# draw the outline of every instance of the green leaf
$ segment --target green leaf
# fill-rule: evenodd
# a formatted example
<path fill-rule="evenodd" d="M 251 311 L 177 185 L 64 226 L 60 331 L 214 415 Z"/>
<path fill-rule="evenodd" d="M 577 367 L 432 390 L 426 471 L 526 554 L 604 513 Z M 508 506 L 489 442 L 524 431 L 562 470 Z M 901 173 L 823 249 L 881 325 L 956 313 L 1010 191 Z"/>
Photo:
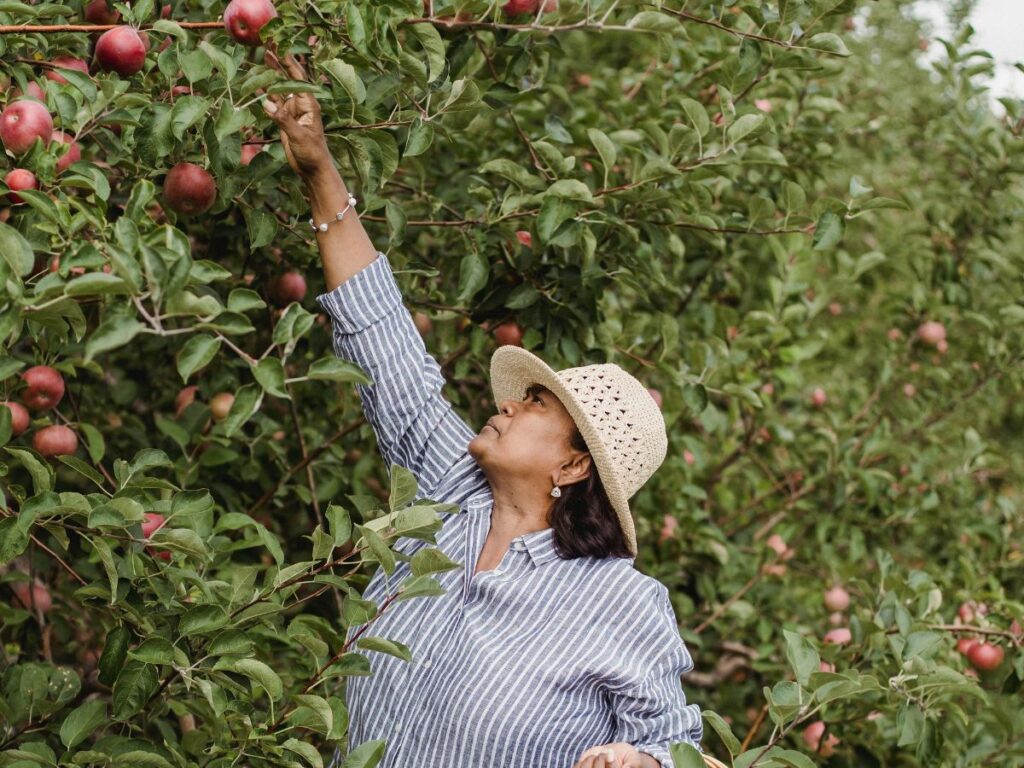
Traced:
<path fill-rule="evenodd" d="M 221 340 L 213 336 L 200 333 L 189 339 L 179 352 L 176 358 L 177 370 L 182 379 L 185 384 L 191 376 L 211 362 L 217 354 L 221 345 Z"/>
<path fill-rule="evenodd" d="M 386 639 L 381 637 L 367 636 L 363 636 L 357 640 L 356 645 L 361 648 L 372 650 L 388 654 L 396 657 L 408 662 L 412 660 L 412 654 L 409 647 L 399 642 Z"/>
<path fill-rule="evenodd" d="M 578 180 L 570 179 L 563 179 L 556 182 L 550 186 L 545 195 L 567 200 L 572 200 L 589 203 L 593 203 L 593 198 L 591 190 L 584 184 Z"/>
<path fill-rule="evenodd" d="M 345 760 L 339 768 L 374 768 L 380 761 L 383 757 L 385 750 L 386 742 L 382 740 L 371 740 L 362 743 L 349 752 Z"/>
<path fill-rule="evenodd" d="M 173 136 L 180 141 L 183 137 L 185 132 L 209 112 L 210 105 L 207 99 L 192 95 L 184 95 L 177 98 L 172 109 L 171 118 L 171 128 Z"/>
<path fill-rule="evenodd" d="M 765 123 L 766 119 L 763 114 L 747 114 L 740 117 L 728 127 L 726 134 L 729 145 L 735 145 L 761 128 Z"/>
<path fill-rule="evenodd" d="M 453 561 L 440 550 L 435 547 L 426 547 L 417 551 L 410 560 L 411 573 L 415 576 L 448 571 L 461 567 L 461 563 Z"/>
<path fill-rule="evenodd" d="M 596 128 L 589 128 L 587 132 L 591 141 L 601 158 L 605 173 L 603 186 L 607 186 L 608 174 L 615 163 L 617 158 L 617 150 L 615 145 L 604 132 Z"/>
<path fill-rule="evenodd" d="M 16 275 L 23 276 L 29 274 L 34 264 L 34 253 L 32 247 L 16 229 L 4 223 L 0 223 L 0 253 Z"/>
<path fill-rule="evenodd" d="M 329 530 L 333 538 L 334 544 L 337 547 L 343 546 L 352 537 L 352 524 L 349 512 L 339 505 L 329 504 L 324 514 L 329 526 Z"/>
<path fill-rule="evenodd" d="M 409 131 L 403 155 L 403 157 L 411 157 L 420 155 L 428 149 L 433 141 L 435 132 L 432 123 L 423 123 L 421 120 L 417 119 Z"/>
<path fill-rule="evenodd" d="M 4 449 L 11 455 L 20 460 L 22 464 L 28 472 L 33 482 L 34 494 L 38 494 L 54 489 L 54 474 L 50 466 L 39 459 L 37 454 L 32 451 L 8 446 Z"/>
<path fill-rule="evenodd" d="M 256 659 L 247 658 L 243 659 L 231 660 L 226 664 L 219 662 L 214 668 L 225 668 L 245 676 L 259 684 L 272 700 L 279 700 L 283 694 L 283 685 L 279 676 L 265 663 Z"/>
<path fill-rule="evenodd" d="M 685 98 L 680 100 L 679 105 L 685 113 L 697 134 L 702 137 L 708 133 L 711 123 L 704 105 L 693 99 Z"/>
<path fill-rule="evenodd" d="M 393 463 L 390 469 L 390 486 L 389 507 L 392 512 L 406 506 L 415 499 L 418 488 L 418 483 L 415 475 L 409 469 Z"/>
<path fill-rule="evenodd" d="M 263 398 L 263 389 L 254 384 L 247 384 L 238 389 L 228 415 L 223 423 L 226 435 L 231 438 L 252 416 L 261 406 Z"/>
<path fill-rule="evenodd" d="M 124 721 L 129 719 L 141 711 L 151 696 L 156 690 L 159 684 L 156 669 L 150 665 L 132 661 L 125 665 L 118 676 L 113 688 L 113 717 L 117 720 Z"/>
<path fill-rule="evenodd" d="M 323 68 L 346 92 L 353 103 L 353 111 L 355 105 L 363 103 L 366 98 L 366 89 L 361 79 L 352 65 L 340 59 L 332 59 L 323 64 Z"/>
<path fill-rule="evenodd" d="M 86 342 L 85 349 L 85 361 L 90 361 L 97 355 L 126 345 L 139 333 L 146 327 L 134 318 L 121 315 L 117 315 L 106 320 L 98 326 Z"/>
<path fill-rule="evenodd" d="M 850 56 L 850 52 L 845 43 L 839 36 L 833 33 L 826 32 L 813 35 L 803 44 L 810 49 L 817 50 L 845 57 Z"/>
<path fill-rule="evenodd" d="M 741 745 L 739 741 L 732 732 L 730 727 L 721 716 L 710 710 L 702 710 L 702 717 L 712 728 L 716 732 L 730 754 L 733 758 L 741 752 Z"/>
<path fill-rule="evenodd" d="M 783 630 L 786 643 L 786 651 L 788 663 L 795 674 L 796 679 L 802 685 L 807 685 L 811 674 L 819 670 L 820 657 L 817 651 L 810 642 L 799 634 L 788 630 Z"/>
<path fill-rule="evenodd" d="M 266 393 L 286 399 L 292 399 L 285 388 L 285 373 L 283 364 L 280 358 L 273 356 L 268 356 L 251 368 L 254 377 Z"/>
<path fill-rule="evenodd" d="M 0 564 L 6 564 L 23 553 L 27 547 L 29 540 L 29 535 L 18 523 L 18 519 L 14 517 L 6 517 L 0 520 Z"/>
<path fill-rule="evenodd" d="M 340 382 L 350 382 L 367 385 L 372 384 L 372 381 L 358 365 L 340 359 L 336 357 L 326 357 L 314 362 L 308 370 L 307 375 L 312 380 L 326 380 Z"/>
<path fill-rule="evenodd" d="M 199 605 L 190 609 L 183 615 L 178 627 L 179 633 L 183 636 L 188 636 L 212 633 L 226 626 L 229 620 L 227 614 L 220 605 Z"/>
<path fill-rule="evenodd" d="M 834 212 L 826 210 L 819 217 L 813 237 L 813 248 L 817 251 L 830 249 L 841 241 L 845 226 L 843 218 Z"/>
<path fill-rule="evenodd" d="M 114 684 L 126 660 L 129 641 L 131 636 L 130 630 L 123 625 L 119 625 L 110 631 L 107 635 L 103 650 L 98 663 L 98 678 L 101 683 L 110 686 Z"/>
<path fill-rule="evenodd" d="M 160 637 L 150 637 L 136 648 L 129 652 L 129 656 L 136 660 L 151 664 L 173 664 L 175 655 L 175 647 L 167 640 Z"/>
<path fill-rule="evenodd" d="M 445 590 L 435 578 L 427 575 L 410 577 L 402 582 L 401 589 L 395 602 L 420 597 L 437 596 L 445 594 Z"/>
<path fill-rule="evenodd" d="M 701 754 L 696 748 L 689 744 L 684 742 L 674 743 L 669 745 L 669 753 L 676 768 L 707 768 Z"/>
<path fill-rule="evenodd" d="M 102 699 L 92 699 L 84 703 L 68 714 L 61 725 L 59 733 L 61 741 L 68 749 L 75 747 L 107 721 L 106 702 Z"/>
<path fill-rule="evenodd" d="M 311 744 L 299 740 L 295 738 L 288 738 L 281 746 L 285 749 L 296 753 L 314 768 L 323 768 L 323 762 L 321 756 L 316 747 Z"/>
<path fill-rule="evenodd" d="M 486 285 L 489 274 L 489 263 L 479 252 L 469 251 L 463 256 L 460 266 L 459 281 L 457 301 L 461 304 L 465 304 L 482 288 Z"/>
<path fill-rule="evenodd" d="M 646 31 L 674 33 L 679 31 L 680 27 L 678 20 L 674 17 L 654 11 L 643 11 L 632 17 L 626 24 L 627 28 Z"/>
<path fill-rule="evenodd" d="M 70 455 L 61 455 L 56 457 L 60 462 L 87 478 L 99 487 L 104 488 L 106 483 L 105 478 L 98 472 L 82 460 Z"/>
<path fill-rule="evenodd" d="M 445 66 L 445 44 L 436 28 L 431 24 L 416 24 L 411 27 L 412 31 L 416 36 L 423 47 L 427 55 L 428 69 L 427 82 L 432 83 L 437 80 L 444 70 Z"/>
<path fill-rule="evenodd" d="M 380 563 L 385 573 L 389 575 L 394 572 L 396 565 L 396 560 L 394 554 L 380 536 L 371 528 L 360 526 L 361 534 L 368 544 L 373 557 Z"/>
<path fill-rule="evenodd" d="M 246 208 L 242 210 L 246 221 L 250 249 L 256 249 L 267 245 L 273 242 L 277 235 L 279 227 L 279 223 L 276 217 L 265 211 L 253 208 Z"/>

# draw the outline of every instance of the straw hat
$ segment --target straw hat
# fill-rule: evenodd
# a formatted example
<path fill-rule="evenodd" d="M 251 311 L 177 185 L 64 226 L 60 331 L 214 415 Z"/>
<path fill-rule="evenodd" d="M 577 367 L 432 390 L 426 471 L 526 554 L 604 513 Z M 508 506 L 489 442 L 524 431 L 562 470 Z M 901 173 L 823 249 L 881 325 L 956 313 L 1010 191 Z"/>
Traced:
<path fill-rule="evenodd" d="M 490 367 L 491 385 L 496 404 L 506 399 L 522 399 L 530 385 L 537 384 L 545 387 L 558 397 L 573 419 L 588 447 L 599 477 L 616 512 L 628 546 L 634 557 L 637 553 L 635 529 L 628 501 L 662 463 L 667 451 L 667 437 L 664 419 L 659 407 L 644 384 L 616 364 L 595 364 L 555 371 L 533 354 L 519 347 L 508 345 L 497 349 L 492 356 Z"/>

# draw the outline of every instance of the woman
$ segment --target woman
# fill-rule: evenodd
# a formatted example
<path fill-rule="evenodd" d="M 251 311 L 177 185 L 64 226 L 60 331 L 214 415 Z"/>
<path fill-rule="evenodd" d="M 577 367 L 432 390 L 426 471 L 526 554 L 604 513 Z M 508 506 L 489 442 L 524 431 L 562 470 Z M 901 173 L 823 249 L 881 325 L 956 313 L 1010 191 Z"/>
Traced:
<path fill-rule="evenodd" d="M 386 257 L 372 245 L 329 153 L 316 100 L 308 94 L 267 97 L 264 108 L 278 126 L 289 163 L 305 182 L 328 287 L 316 301 L 332 317 L 335 353 L 367 370 L 374 384 L 358 387 L 366 415 L 374 428 L 384 459 L 414 471 L 421 496 L 458 505 L 460 512 L 444 514 L 436 545 L 458 566 L 436 575 L 444 595 L 395 602 L 359 633 L 401 642 L 410 649 L 411 662 L 376 650 L 361 651 L 373 675 L 349 677 L 346 690 L 351 748 L 373 739 L 387 742 L 380 766 L 444 766 L 448 768 L 648 768 L 673 765 L 667 746 L 678 741 L 698 746 L 703 730 L 698 706 L 687 704 L 678 679 L 694 665 L 680 636 L 666 587 L 632 568 L 637 546 L 628 500 L 664 460 L 667 443 L 663 418 L 643 384 L 614 364 L 590 365 L 556 372 L 523 348 L 504 346 L 494 353 L 491 364 L 492 390 L 499 410 L 478 433 L 470 429 L 442 396 L 443 377 L 436 361 L 428 354 L 401 297 Z M 405 560 L 389 576 L 379 568 L 363 595 L 379 605 L 414 571 Z M 282 64 L 271 51 L 267 61 L 294 79 L 306 79 L 301 65 L 289 56 Z M 410 557 L 426 543 L 401 537 L 394 548 Z"/>

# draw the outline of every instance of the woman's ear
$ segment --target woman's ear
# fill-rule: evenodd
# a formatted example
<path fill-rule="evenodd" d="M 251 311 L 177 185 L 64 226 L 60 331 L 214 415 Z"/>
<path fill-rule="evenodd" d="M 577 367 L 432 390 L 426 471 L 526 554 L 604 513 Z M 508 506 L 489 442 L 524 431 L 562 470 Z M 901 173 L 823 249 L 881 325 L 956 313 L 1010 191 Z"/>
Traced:
<path fill-rule="evenodd" d="M 587 479 L 593 469 L 592 459 L 589 452 L 579 451 L 573 451 L 571 458 L 565 462 L 553 478 L 554 484 L 561 486 L 571 485 Z"/>

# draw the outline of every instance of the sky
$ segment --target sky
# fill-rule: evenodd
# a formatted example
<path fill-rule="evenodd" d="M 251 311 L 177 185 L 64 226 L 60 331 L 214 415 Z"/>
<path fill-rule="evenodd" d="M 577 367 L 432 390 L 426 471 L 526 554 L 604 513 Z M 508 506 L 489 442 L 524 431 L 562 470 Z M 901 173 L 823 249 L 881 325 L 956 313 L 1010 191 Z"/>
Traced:
<path fill-rule="evenodd" d="M 996 74 L 991 85 L 991 96 L 995 97 L 1006 96 L 1024 99 L 1024 73 L 1012 66 L 1014 62 L 1024 62 L 1024 0 L 979 0 L 969 21 L 976 31 L 973 40 L 975 47 L 989 51 L 994 57 L 996 64 Z M 944 19 L 946 3 L 941 0 L 919 0 L 918 10 L 922 17 L 934 22 L 937 35 L 944 37 L 949 28 Z M 941 53 L 941 46 L 932 46 L 934 54 Z"/>

